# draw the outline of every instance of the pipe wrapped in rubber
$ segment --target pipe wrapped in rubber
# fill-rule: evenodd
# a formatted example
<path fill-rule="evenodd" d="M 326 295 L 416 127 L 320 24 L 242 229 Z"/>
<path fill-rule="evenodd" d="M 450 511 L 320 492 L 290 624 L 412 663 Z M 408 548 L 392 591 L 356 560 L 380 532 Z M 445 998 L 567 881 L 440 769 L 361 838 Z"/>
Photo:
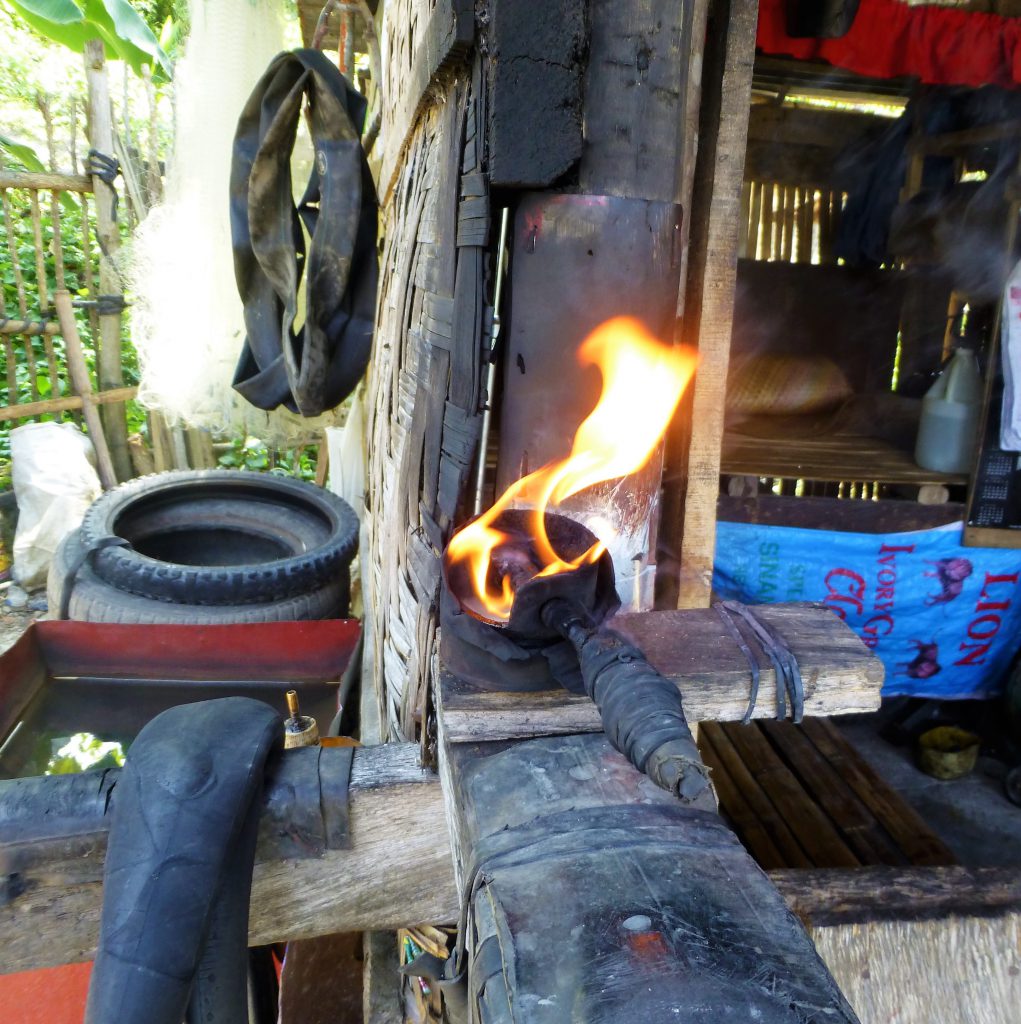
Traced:
<path fill-rule="evenodd" d="M 85 1024 L 179 1024 L 183 1020 L 234 1024 L 245 1019 L 248 911 L 259 801 L 266 757 L 280 735 L 280 717 L 263 702 L 235 697 L 179 706 L 158 715 L 137 735 L 115 791 L 104 875 L 104 898 L 97 955 L 92 973 Z M 195 976 L 202 962 L 207 965 L 198 984 Z"/>
<path fill-rule="evenodd" d="M 636 767 L 663 788 L 686 800 L 694 800 L 708 788 L 708 777 L 684 714 L 680 690 L 651 666 L 640 650 L 619 634 L 609 629 L 596 627 L 581 609 L 573 609 L 567 601 L 555 599 L 543 607 L 543 619 L 566 637 L 577 650 L 586 691 L 598 708 L 606 734 L 612 744 Z"/>

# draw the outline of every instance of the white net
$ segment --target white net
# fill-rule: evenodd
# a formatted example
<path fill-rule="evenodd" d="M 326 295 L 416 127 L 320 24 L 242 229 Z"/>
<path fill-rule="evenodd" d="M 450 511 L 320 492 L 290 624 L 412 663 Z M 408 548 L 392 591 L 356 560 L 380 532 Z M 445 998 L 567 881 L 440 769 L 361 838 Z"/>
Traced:
<path fill-rule="evenodd" d="M 170 420 L 229 434 L 247 433 L 278 447 L 299 445 L 320 437 L 323 426 L 339 422 L 336 412 L 308 420 L 281 410 L 268 414 L 249 405 L 230 386 L 244 336 L 242 309 L 234 277 L 228 210 L 228 193 L 232 142 L 238 118 L 248 96 L 273 57 L 285 48 L 284 0 L 194 0 L 190 5 L 191 27 L 186 50 L 175 71 L 175 142 L 166 180 L 166 199 L 139 227 L 126 254 L 124 269 L 132 292 L 131 327 L 141 366 L 140 400 L 148 407 L 161 410 Z M 295 171 L 299 188 L 306 178 Z"/>

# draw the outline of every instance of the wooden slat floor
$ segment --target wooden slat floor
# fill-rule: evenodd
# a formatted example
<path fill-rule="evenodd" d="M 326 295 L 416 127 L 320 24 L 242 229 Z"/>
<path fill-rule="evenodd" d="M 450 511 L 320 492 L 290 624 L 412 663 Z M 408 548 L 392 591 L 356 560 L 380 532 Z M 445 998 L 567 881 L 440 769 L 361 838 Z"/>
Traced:
<path fill-rule="evenodd" d="M 770 720 L 748 724 L 701 722 L 698 743 L 704 759 L 710 767 L 722 810 L 749 851 L 765 871 L 786 868 L 851 868 L 864 865 L 933 866 L 957 864 L 955 856 L 914 810 L 870 766 L 827 718 L 807 718 L 802 725 Z"/>

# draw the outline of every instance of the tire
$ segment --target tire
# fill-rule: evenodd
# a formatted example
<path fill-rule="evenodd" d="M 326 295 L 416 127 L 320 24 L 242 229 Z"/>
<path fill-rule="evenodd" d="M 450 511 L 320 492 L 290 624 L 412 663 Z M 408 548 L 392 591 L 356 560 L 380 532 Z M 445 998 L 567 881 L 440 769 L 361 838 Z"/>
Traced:
<path fill-rule="evenodd" d="M 216 624 L 311 620 L 344 617 L 348 611 L 349 587 L 347 567 L 340 572 L 337 579 L 308 593 L 257 604 L 212 606 L 175 603 L 155 600 L 118 590 L 99 578 L 86 561 L 71 580 L 67 575 L 79 561 L 83 549 L 80 534 L 77 529 L 63 539 L 55 552 L 48 577 L 47 594 L 51 618 L 60 617 L 67 585 L 72 588 L 68 608 L 68 619 L 82 621 L 145 624 L 169 623 L 184 624 Z"/>
<path fill-rule="evenodd" d="M 348 504 L 322 488 L 289 478 L 235 470 L 166 472 L 134 480 L 102 495 L 87 512 L 81 527 L 82 543 L 92 550 L 116 536 L 127 540 L 129 545 L 96 549 L 91 565 L 97 578 L 118 591 L 125 591 L 149 599 L 186 605 L 211 606 L 262 604 L 300 596 L 327 586 L 346 573 L 357 546 L 359 522 Z"/>

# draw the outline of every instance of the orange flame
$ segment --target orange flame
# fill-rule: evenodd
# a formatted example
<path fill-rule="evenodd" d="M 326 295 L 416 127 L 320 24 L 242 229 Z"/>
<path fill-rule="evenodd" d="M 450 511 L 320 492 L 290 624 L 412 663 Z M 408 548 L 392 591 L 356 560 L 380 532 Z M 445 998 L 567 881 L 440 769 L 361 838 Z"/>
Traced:
<path fill-rule="evenodd" d="M 489 510 L 457 533 L 447 546 L 448 563 L 468 562 L 468 574 L 480 602 L 493 622 L 508 620 L 515 588 L 507 574 L 502 576 L 496 589 L 490 579 L 492 553 L 511 538 L 490 524 L 507 507 L 532 507 L 531 538 L 544 566 L 536 575 L 543 576 L 571 570 L 599 558 L 606 546 L 600 542 L 569 563 L 554 551 L 545 528 L 544 515 L 573 495 L 596 484 L 625 476 L 639 470 L 653 454 L 695 369 L 696 357 L 689 349 L 667 347 L 654 338 L 634 319 L 619 316 L 602 324 L 587 337 L 577 353 L 580 364 L 598 366 L 604 380 L 598 404 L 577 430 L 570 455 L 563 461 L 551 463 L 513 483 Z"/>

